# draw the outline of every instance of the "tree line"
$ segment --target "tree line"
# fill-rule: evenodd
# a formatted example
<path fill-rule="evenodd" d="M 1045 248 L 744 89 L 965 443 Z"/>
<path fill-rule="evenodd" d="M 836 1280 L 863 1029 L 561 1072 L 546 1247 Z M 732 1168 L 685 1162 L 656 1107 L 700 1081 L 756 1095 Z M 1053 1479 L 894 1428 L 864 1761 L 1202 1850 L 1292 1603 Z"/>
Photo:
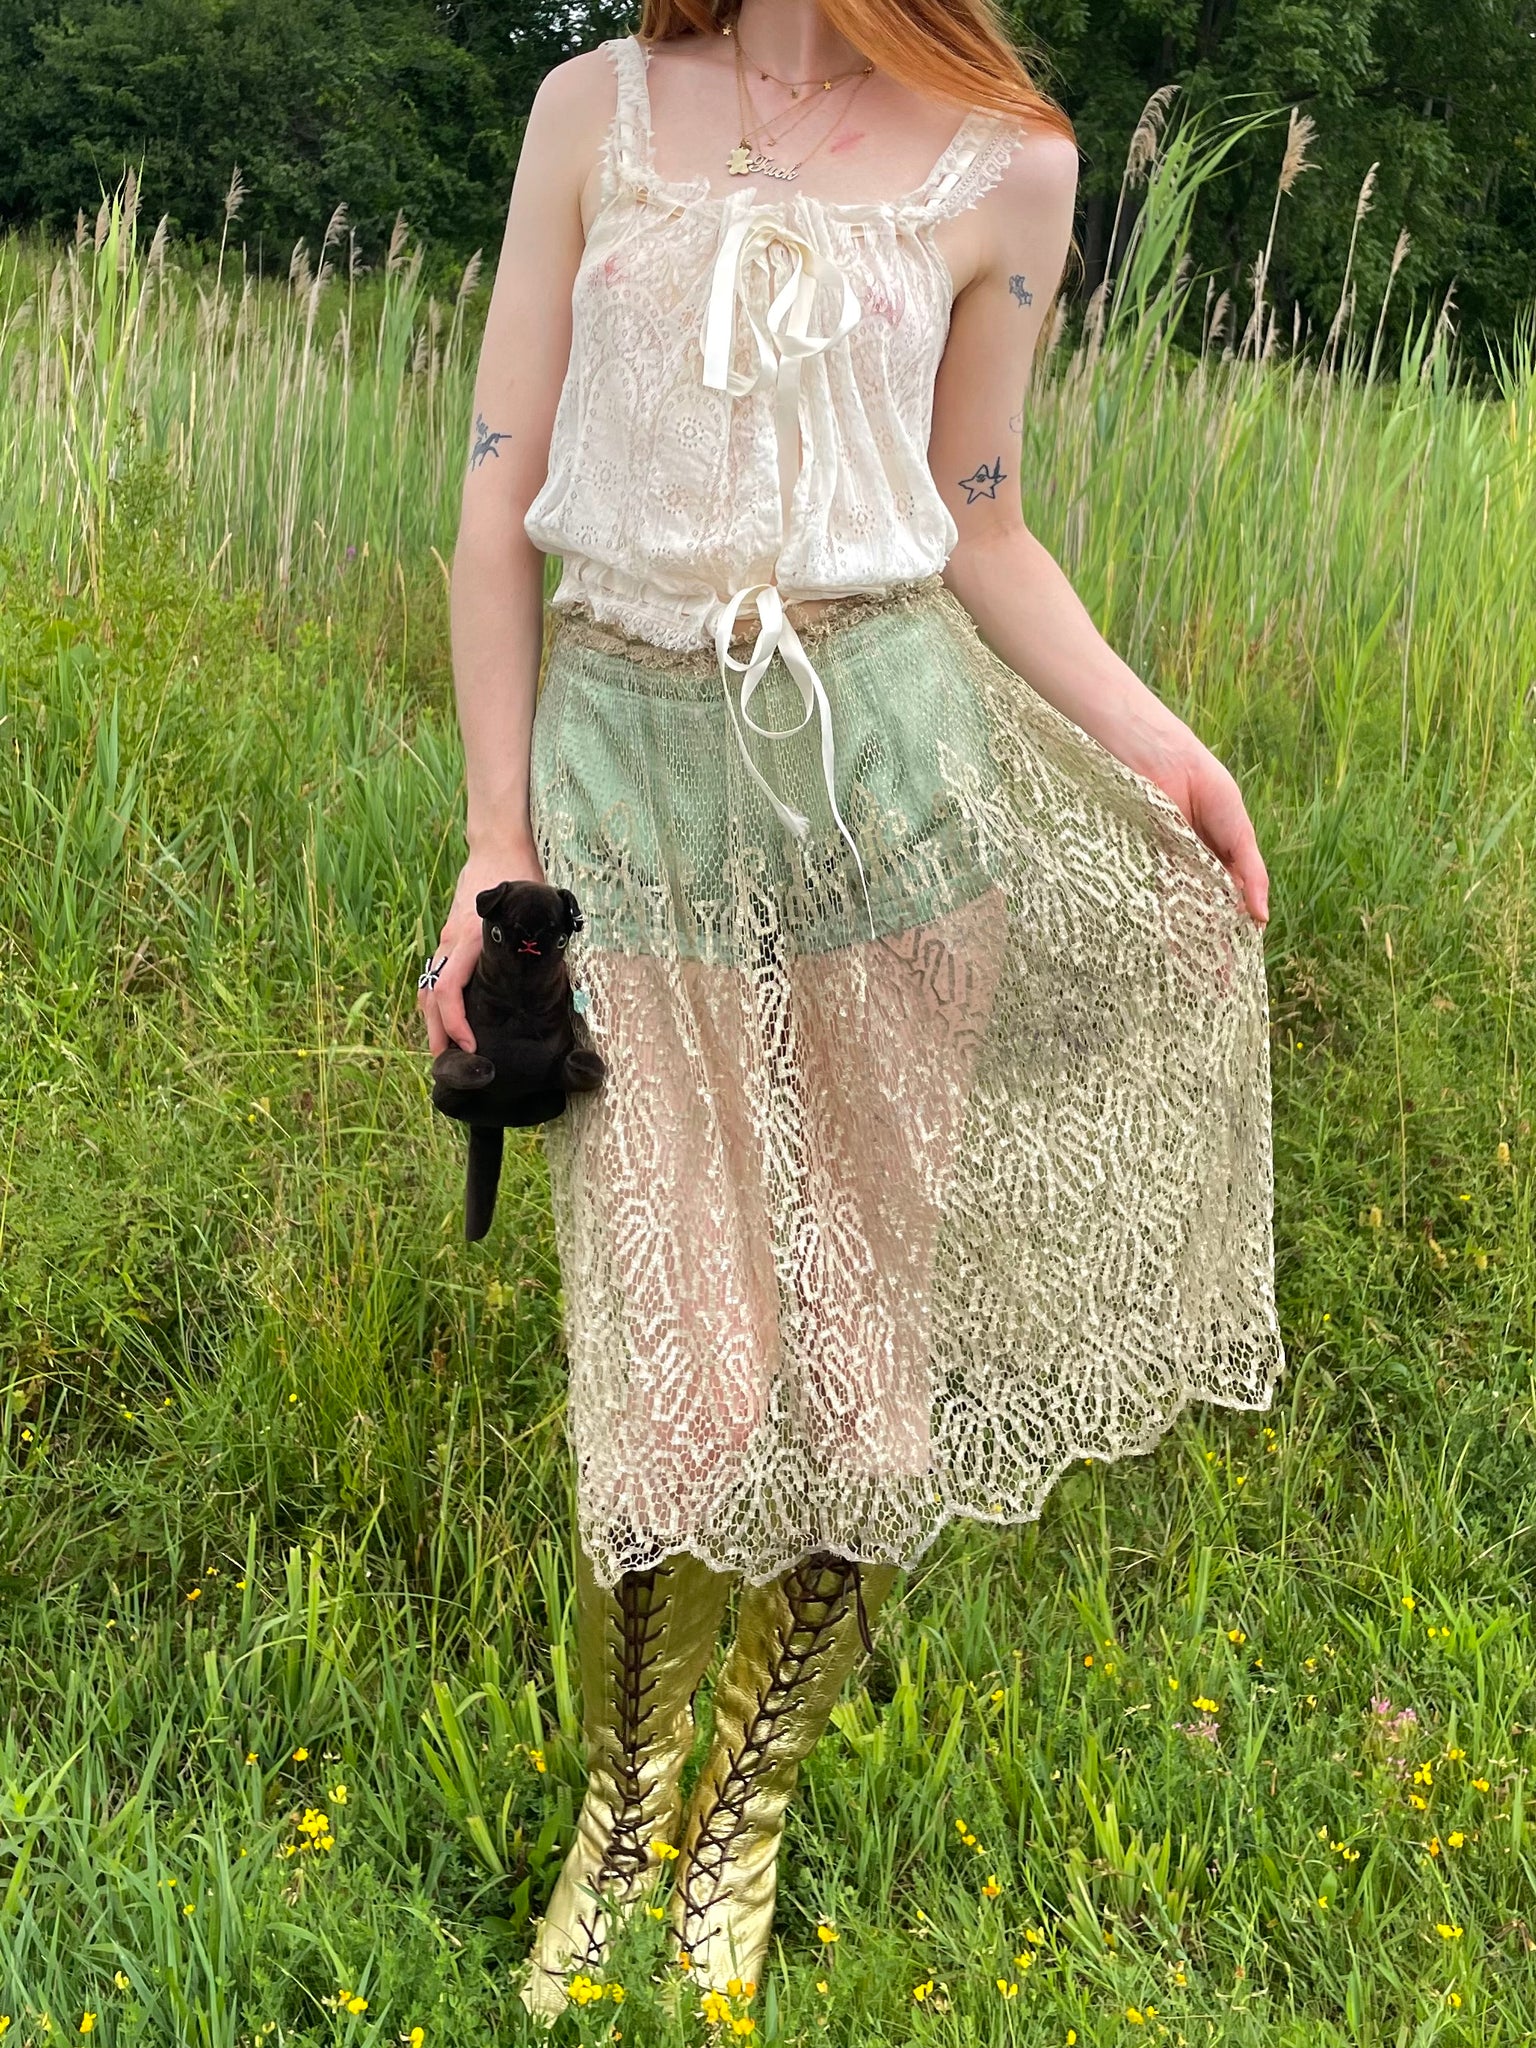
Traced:
<path fill-rule="evenodd" d="M 342 202 L 364 253 L 380 251 L 400 210 L 443 265 L 496 247 L 527 110 L 542 75 L 562 58 L 633 25 L 632 7 L 600 0 L 220 0 L 0 0 L 0 224 L 64 233 L 130 163 L 141 166 L 145 207 L 184 239 L 218 242 L 236 163 L 246 188 L 235 233 L 251 265 L 285 268 L 296 241 L 318 242 Z M 1288 194 L 1265 297 L 1296 302 L 1318 336 L 1332 320 L 1351 235 L 1362 304 L 1377 303 L 1396 257 L 1395 305 L 1439 303 L 1453 285 L 1461 330 L 1487 347 L 1506 344 L 1536 296 L 1536 0 L 1198 0 L 1006 0 L 1010 24 L 1040 78 L 1072 115 L 1085 156 L 1079 236 L 1087 291 L 1104 275 L 1125 148 L 1150 92 L 1174 85 L 1174 110 L 1300 106 L 1317 126 L 1310 163 Z M 1241 295 L 1253 258 L 1265 242 L 1286 129 L 1283 120 L 1254 138 L 1201 211 L 1195 261 Z"/>

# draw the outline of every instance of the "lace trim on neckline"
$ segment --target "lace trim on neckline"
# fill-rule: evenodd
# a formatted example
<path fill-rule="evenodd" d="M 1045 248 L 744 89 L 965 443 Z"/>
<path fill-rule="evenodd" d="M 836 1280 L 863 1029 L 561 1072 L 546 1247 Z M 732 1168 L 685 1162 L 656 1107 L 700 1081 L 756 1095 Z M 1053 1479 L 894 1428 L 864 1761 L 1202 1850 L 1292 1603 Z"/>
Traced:
<path fill-rule="evenodd" d="M 1025 132 L 1019 124 L 975 108 L 966 113 L 951 139 L 919 186 L 891 199 L 836 199 L 808 193 L 785 193 L 785 199 L 836 215 L 888 214 L 926 225 L 954 217 L 978 202 L 999 181 Z M 736 194 L 731 190 L 715 191 L 707 174 L 675 180 L 661 176 L 655 164 L 647 77 L 651 52 L 637 35 L 614 38 L 604 45 L 617 72 L 616 109 L 603 143 L 604 195 L 609 197 L 616 182 L 645 187 L 677 206 L 726 203 Z"/>

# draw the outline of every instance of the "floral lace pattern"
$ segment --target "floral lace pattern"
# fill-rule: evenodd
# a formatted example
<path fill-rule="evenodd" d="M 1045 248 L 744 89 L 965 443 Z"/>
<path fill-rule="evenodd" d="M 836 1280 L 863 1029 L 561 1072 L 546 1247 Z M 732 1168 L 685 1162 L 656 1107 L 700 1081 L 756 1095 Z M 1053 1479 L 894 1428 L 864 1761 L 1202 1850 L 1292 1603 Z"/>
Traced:
<path fill-rule="evenodd" d="M 1283 1362 L 1273 1296 L 1267 1007 L 1261 939 L 1223 870 L 1167 798 L 1044 702 L 986 649 L 953 597 L 932 585 L 832 621 L 815 648 L 837 721 L 838 801 L 864 860 L 878 935 L 873 942 L 850 860 L 833 832 L 812 739 L 752 740 L 758 762 L 813 820 L 806 841 L 783 831 L 747 777 L 712 663 L 642 659 L 557 627 L 533 732 L 532 815 L 546 874 L 579 895 L 588 921 L 571 958 L 609 1079 L 545 1129 L 561 1264 L 581 1540 L 603 1584 L 680 1549 L 760 1583 L 813 1550 L 908 1565 L 952 1516 L 1027 1520 L 1067 1463 L 1146 1450 L 1191 1399 L 1262 1409 Z M 787 724 L 792 691 L 771 679 L 764 723 Z"/>

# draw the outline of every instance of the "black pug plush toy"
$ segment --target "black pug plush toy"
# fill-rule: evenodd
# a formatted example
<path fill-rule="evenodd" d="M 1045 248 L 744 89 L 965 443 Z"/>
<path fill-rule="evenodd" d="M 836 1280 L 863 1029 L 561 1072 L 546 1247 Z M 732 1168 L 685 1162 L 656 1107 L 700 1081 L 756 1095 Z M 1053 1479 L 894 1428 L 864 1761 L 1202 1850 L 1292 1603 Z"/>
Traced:
<path fill-rule="evenodd" d="M 520 880 L 503 883 L 478 893 L 475 907 L 483 922 L 483 951 L 464 990 L 465 1012 L 476 1042 L 474 1053 L 450 1043 L 433 1061 L 433 1106 L 440 1112 L 469 1126 L 465 1206 L 465 1237 L 472 1242 L 485 1237 L 493 1217 L 502 1160 L 504 1130 L 547 1122 L 564 1112 L 567 1094 L 596 1090 L 603 1081 L 606 1066 L 596 1050 L 578 1044 L 573 1019 L 576 1012 L 564 953 L 569 938 L 584 922 L 573 892 Z"/>

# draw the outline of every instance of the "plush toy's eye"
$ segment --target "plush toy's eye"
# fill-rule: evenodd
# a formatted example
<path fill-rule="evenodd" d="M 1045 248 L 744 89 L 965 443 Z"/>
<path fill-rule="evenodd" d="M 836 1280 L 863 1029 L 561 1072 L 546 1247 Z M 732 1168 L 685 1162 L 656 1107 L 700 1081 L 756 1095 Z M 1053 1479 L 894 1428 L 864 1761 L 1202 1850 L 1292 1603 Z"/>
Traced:
<path fill-rule="evenodd" d="M 504 942 L 504 934 L 502 928 L 498 925 L 492 925 L 489 935 L 493 943 L 500 945 Z"/>

